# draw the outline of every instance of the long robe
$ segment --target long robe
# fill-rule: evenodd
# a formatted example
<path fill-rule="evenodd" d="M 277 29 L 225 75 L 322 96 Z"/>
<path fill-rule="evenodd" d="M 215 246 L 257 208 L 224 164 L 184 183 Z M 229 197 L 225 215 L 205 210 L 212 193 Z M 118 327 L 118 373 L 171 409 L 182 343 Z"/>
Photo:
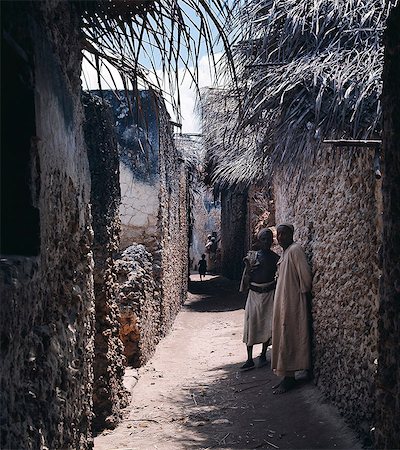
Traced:
<path fill-rule="evenodd" d="M 274 296 L 274 290 L 264 293 L 260 293 L 250 290 L 249 290 L 246 303 L 245 310 L 244 324 L 243 341 L 248 346 L 267 342 L 271 338 L 272 332 L 272 320 Z M 268 284 L 252 283 L 255 285 L 260 287 Z"/>
<path fill-rule="evenodd" d="M 274 301 L 272 333 L 272 351 L 271 362 L 272 368 L 277 376 L 293 376 L 295 371 L 310 369 L 311 360 L 310 345 L 310 334 L 308 316 L 308 308 L 306 295 L 311 289 L 312 276 L 310 267 L 303 249 L 299 244 L 293 242 L 283 253 L 278 263 L 278 275 Z"/>

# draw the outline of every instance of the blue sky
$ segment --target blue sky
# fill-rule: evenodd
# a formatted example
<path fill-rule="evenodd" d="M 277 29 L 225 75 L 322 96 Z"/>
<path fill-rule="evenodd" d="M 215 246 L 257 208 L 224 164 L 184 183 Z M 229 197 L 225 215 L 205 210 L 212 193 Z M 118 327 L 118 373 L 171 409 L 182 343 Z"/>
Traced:
<path fill-rule="evenodd" d="M 173 121 L 182 122 L 182 131 L 185 133 L 199 133 L 201 130 L 194 110 L 196 99 L 196 92 L 195 88 L 192 84 L 190 76 L 186 73 L 183 62 L 179 62 L 179 86 L 181 102 L 181 110 L 182 118 L 177 117 L 171 106 L 168 106 L 168 95 L 166 96 L 167 106 Z M 198 68 L 199 72 L 199 87 L 211 86 L 213 84 L 212 71 L 210 71 L 210 63 L 212 64 L 207 55 L 207 50 L 206 46 L 203 42 L 200 47 Z M 98 89 L 97 75 L 94 69 L 84 59 L 82 74 L 82 81 L 83 89 Z M 112 71 L 115 82 L 115 85 L 107 70 L 102 70 L 102 85 L 103 89 L 114 88 L 116 83 L 118 89 L 123 89 L 122 81 L 116 71 Z M 189 24 L 191 20 L 198 24 L 199 20 L 193 11 L 189 7 L 182 5 L 183 10 L 187 15 L 187 23 Z M 157 71 L 159 78 L 163 79 L 160 55 L 153 51 L 153 64 L 157 67 Z M 150 69 L 152 68 L 146 52 L 142 52 L 139 60 L 142 65 Z M 218 43 L 212 48 L 218 59 L 222 53 L 222 44 Z M 190 35 L 197 43 L 198 37 L 198 32 L 195 26 L 191 26 L 190 31 Z M 183 45 L 181 48 L 181 56 L 186 59 L 187 53 Z M 214 36 L 218 36 L 214 25 L 210 24 L 211 31 Z M 166 82 L 162 88 L 171 93 Z M 175 67 L 171 67 L 173 76 L 176 71 Z M 146 50 L 151 53 L 150 46 L 146 45 Z M 166 27 L 170 28 L 170 24 L 165 24 Z M 151 75 L 150 79 L 155 79 Z"/>

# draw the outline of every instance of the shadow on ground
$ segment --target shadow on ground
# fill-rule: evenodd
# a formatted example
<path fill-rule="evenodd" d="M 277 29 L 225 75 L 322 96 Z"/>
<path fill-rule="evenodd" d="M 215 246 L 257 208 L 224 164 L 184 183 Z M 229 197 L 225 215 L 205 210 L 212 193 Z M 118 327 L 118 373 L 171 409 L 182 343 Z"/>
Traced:
<path fill-rule="evenodd" d="M 238 364 L 229 364 L 224 366 L 215 367 L 210 370 L 218 373 L 218 381 L 193 386 L 189 385 L 185 386 L 180 397 L 173 396 L 170 401 L 175 402 L 184 413 L 179 417 L 174 417 L 170 420 L 179 422 L 180 428 L 179 436 L 174 440 L 189 448 L 271 449 L 354 449 L 361 448 L 354 435 L 345 427 L 336 412 L 323 402 L 313 384 L 300 384 L 298 388 L 284 395 L 278 396 L 272 394 L 272 386 L 277 379 L 268 367 L 240 373 Z"/>
<path fill-rule="evenodd" d="M 239 292 L 239 282 L 235 281 L 229 280 L 221 276 L 208 276 L 206 280 L 201 281 L 190 279 L 188 288 L 189 294 L 188 299 L 184 306 L 187 309 L 198 312 L 215 312 L 234 311 L 243 308 L 245 301 L 245 295 Z"/>

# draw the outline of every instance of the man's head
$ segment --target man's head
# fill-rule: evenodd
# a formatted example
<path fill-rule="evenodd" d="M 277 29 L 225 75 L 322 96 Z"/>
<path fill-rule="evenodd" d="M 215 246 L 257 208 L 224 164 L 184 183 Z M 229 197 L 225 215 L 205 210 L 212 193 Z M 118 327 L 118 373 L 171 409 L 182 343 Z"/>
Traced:
<path fill-rule="evenodd" d="M 257 240 L 261 247 L 261 248 L 265 248 L 270 249 L 271 246 L 273 241 L 273 235 L 271 230 L 267 228 L 263 228 L 258 232 L 257 236 Z"/>
<path fill-rule="evenodd" d="M 277 227 L 277 239 L 280 246 L 284 249 L 288 248 L 293 242 L 294 227 L 292 224 L 284 223 L 286 224 L 282 224 Z"/>

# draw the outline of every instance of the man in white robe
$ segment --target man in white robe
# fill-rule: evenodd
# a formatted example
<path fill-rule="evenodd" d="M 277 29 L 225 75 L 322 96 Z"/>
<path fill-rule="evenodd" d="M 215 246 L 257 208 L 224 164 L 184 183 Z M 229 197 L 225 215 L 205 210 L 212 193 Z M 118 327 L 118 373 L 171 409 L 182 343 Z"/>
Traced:
<path fill-rule="evenodd" d="M 275 374 L 283 378 L 279 384 L 274 387 L 274 394 L 281 394 L 295 386 L 295 371 L 309 370 L 311 361 L 310 339 L 308 294 L 311 290 L 312 277 L 311 270 L 304 252 L 301 246 L 293 241 L 294 226 L 289 224 L 283 224 L 277 227 L 277 239 L 284 251 L 278 263 L 277 280 L 274 301 L 272 336 L 272 351 L 271 364 Z"/>

